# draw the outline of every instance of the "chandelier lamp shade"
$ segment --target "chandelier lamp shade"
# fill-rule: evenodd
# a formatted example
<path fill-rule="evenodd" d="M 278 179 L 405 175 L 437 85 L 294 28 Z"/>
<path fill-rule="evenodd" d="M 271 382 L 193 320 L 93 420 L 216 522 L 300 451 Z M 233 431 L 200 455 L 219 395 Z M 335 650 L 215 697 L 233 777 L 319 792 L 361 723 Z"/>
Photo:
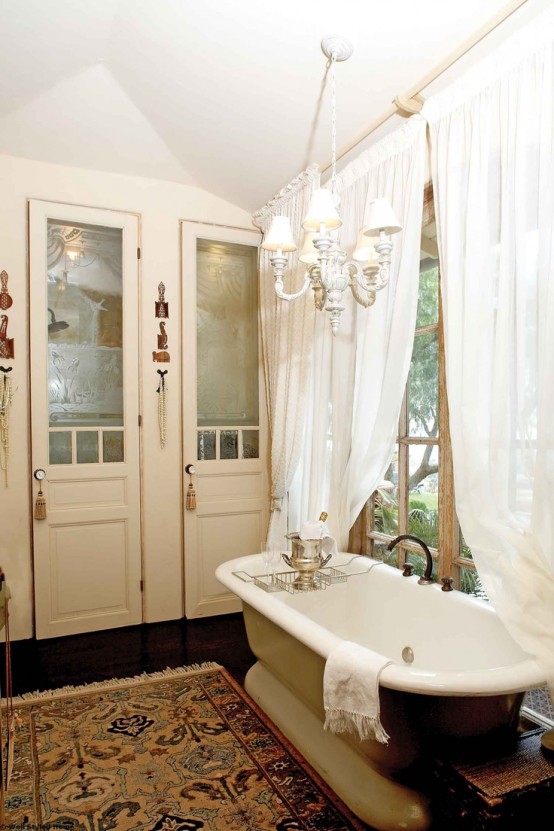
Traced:
<path fill-rule="evenodd" d="M 340 245 L 340 232 L 342 221 L 338 210 L 339 200 L 336 191 L 336 97 L 335 62 L 346 60 L 352 53 L 352 47 L 346 39 L 336 36 L 327 36 L 322 40 L 321 48 L 331 65 L 332 113 L 332 167 L 331 188 L 319 188 L 313 192 L 302 226 L 305 233 L 299 254 L 299 261 L 306 265 L 303 286 L 295 293 L 285 293 L 284 288 L 284 277 L 289 264 L 289 255 L 298 249 L 288 217 L 282 215 L 274 216 L 262 243 L 262 248 L 268 251 L 274 274 L 276 296 L 283 300 L 292 301 L 303 296 L 311 288 L 314 293 L 316 309 L 328 311 L 333 334 L 337 334 L 343 309 L 343 292 L 349 287 L 357 303 L 367 308 L 375 302 L 376 293 L 385 287 L 389 281 L 393 247 L 391 236 L 402 229 L 390 202 L 384 198 L 377 198 L 369 203 L 366 223 L 359 233 L 351 261 Z"/>

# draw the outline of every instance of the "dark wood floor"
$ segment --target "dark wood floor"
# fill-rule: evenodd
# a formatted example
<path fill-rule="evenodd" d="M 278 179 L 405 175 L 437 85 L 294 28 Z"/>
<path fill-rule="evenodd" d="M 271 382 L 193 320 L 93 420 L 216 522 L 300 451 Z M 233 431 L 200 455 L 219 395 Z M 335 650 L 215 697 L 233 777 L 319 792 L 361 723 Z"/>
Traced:
<path fill-rule="evenodd" d="M 246 673 L 255 660 L 247 642 L 242 613 L 189 621 L 185 619 L 45 640 L 14 641 L 11 645 L 13 695 L 124 677 L 207 661 L 216 661 L 225 667 L 241 685 Z M 0 676 L 3 693 L 5 689 L 4 668 L 4 645 L 2 645 Z"/>

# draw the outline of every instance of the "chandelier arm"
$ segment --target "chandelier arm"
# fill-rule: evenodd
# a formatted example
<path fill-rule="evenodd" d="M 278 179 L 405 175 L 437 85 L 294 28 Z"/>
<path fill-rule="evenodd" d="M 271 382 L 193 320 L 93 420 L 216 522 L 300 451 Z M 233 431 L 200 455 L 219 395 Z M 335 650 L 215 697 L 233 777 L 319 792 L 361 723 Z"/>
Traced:
<path fill-rule="evenodd" d="M 361 267 L 360 269 L 355 271 L 353 275 L 355 281 L 351 281 L 353 286 L 354 282 L 365 292 L 372 293 L 384 287 L 384 283 L 381 287 L 376 280 L 369 282 L 366 275 Z"/>
<path fill-rule="evenodd" d="M 304 283 L 302 287 L 298 292 L 290 294 L 283 291 L 283 279 L 276 276 L 275 281 L 275 293 L 281 300 L 291 301 L 295 300 L 306 294 L 312 283 L 310 275 L 306 272 L 304 276 Z"/>
<path fill-rule="evenodd" d="M 304 275 L 304 284 L 298 292 L 290 294 L 284 293 L 284 274 L 288 264 L 288 257 L 278 250 L 276 253 L 271 255 L 269 259 L 274 271 L 274 290 L 278 298 L 288 301 L 292 301 L 299 298 L 305 294 L 309 288 L 312 282 L 310 273 L 307 270 Z"/>
<path fill-rule="evenodd" d="M 357 280 L 353 280 L 350 284 L 351 291 L 354 298 L 358 304 L 365 308 L 371 307 L 374 303 L 376 298 L 375 292 L 364 288 L 364 295 L 360 292 L 359 285 Z"/>
<path fill-rule="evenodd" d="M 375 290 L 373 286 L 367 282 L 363 267 L 357 262 L 353 260 L 347 264 L 349 268 L 351 280 L 350 284 L 354 294 L 353 287 L 355 283 L 365 292 L 370 293 Z"/>
<path fill-rule="evenodd" d="M 363 291 L 374 294 L 387 286 L 390 276 L 390 258 L 389 261 L 384 263 L 379 263 L 379 267 L 377 273 L 371 276 L 373 277 L 370 283 L 367 278 L 368 275 L 360 268 L 354 272 L 355 281 Z"/>

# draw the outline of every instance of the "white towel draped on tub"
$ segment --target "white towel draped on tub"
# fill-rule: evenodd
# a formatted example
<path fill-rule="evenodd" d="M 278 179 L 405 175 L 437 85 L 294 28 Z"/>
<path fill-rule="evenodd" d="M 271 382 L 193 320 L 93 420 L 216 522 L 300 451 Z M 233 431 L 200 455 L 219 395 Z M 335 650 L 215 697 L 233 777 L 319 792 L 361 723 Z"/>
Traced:
<path fill-rule="evenodd" d="M 389 737 L 382 725 L 380 719 L 379 690 L 379 678 L 383 668 L 394 662 L 370 650 L 350 641 L 343 641 L 331 653 L 326 662 L 324 673 L 324 705 L 326 717 L 324 727 L 334 733 L 347 732 L 356 732 L 360 740 L 371 739 L 387 744 Z"/>

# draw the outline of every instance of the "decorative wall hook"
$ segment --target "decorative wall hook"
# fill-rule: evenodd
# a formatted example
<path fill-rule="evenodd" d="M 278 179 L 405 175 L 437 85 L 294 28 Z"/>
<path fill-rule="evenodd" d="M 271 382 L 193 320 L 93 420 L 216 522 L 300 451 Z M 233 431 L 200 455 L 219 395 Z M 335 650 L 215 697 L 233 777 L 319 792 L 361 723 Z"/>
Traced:
<path fill-rule="evenodd" d="M 168 318 L 169 316 L 168 302 L 165 301 L 165 287 L 163 282 L 160 282 L 158 286 L 159 299 L 155 303 L 155 314 L 156 318 Z"/>
<path fill-rule="evenodd" d="M 7 337 L 8 316 L 4 314 L 0 316 L 0 358 L 10 359 L 14 359 L 14 339 Z"/>
<path fill-rule="evenodd" d="M 8 274 L 4 269 L 0 274 L 0 282 L 1 286 L 0 293 L 0 309 L 5 310 L 11 307 L 13 302 L 11 297 L 8 292 L 7 286 L 8 280 Z"/>
<path fill-rule="evenodd" d="M 165 323 L 162 321 L 160 321 L 159 326 L 160 330 L 160 334 L 157 335 L 158 349 L 161 350 L 166 350 L 168 345 L 168 338 L 167 334 L 165 330 Z"/>
<path fill-rule="evenodd" d="M 152 356 L 153 362 L 170 362 L 170 354 L 166 351 L 153 351 Z"/>

